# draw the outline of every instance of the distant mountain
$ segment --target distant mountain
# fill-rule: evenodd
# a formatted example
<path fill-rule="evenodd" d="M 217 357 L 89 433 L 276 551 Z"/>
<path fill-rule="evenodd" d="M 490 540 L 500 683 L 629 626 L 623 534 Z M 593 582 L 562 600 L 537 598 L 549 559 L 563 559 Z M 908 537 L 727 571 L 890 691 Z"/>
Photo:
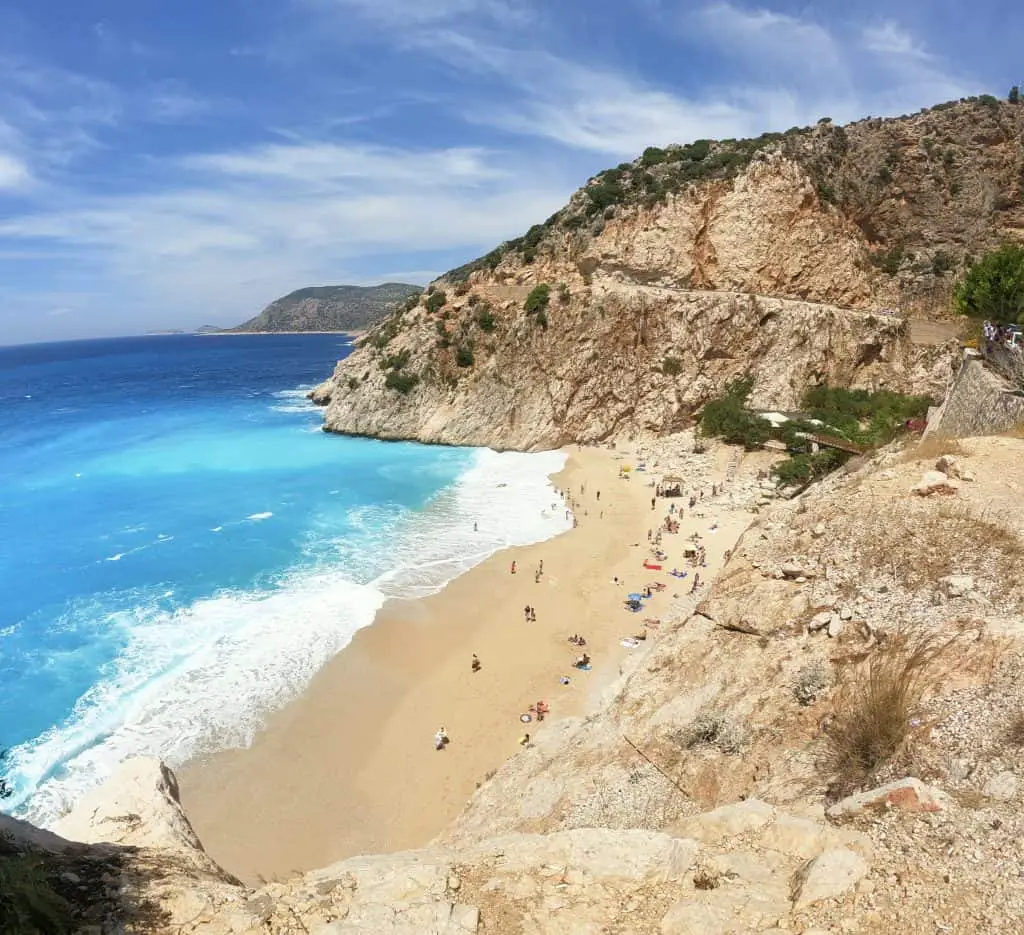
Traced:
<path fill-rule="evenodd" d="M 229 332 L 304 332 L 327 331 L 361 331 L 374 324 L 411 296 L 422 292 L 422 286 L 402 283 L 386 283 L 367 287 L 346 285 L 309 287 L 297 290 L 271 303 L 257 316 L 238 326 L 225 330 Z"/>

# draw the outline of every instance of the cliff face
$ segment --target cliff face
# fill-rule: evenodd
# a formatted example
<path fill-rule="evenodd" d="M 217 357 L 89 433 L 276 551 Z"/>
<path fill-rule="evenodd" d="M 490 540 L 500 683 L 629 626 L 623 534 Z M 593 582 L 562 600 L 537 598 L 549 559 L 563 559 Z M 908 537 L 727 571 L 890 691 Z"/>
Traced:
<path fill-rule="evenodd" d="M 298 290 L 274 301 L 256 317 L 230 330 L 237 332 L 360 331 L 375 323 L 394 309 L 397 304 L 420 292 L 422 287 L 400 283 L 386 283 L 373 287 L 341 286 L 310 287 Z"/>
<path fill-rule="evenodd" d="M 437 281 L 422 298 L 398 308 L 312 397 L 328 406 L 324 425 L 329 431 L 494 447 L 536 448 L 678 429 L 733 377 L 755 376 L 754 405 L 793 408 L 807 384 L 823 382 L 941 396 L 954 361 L 951 348 L 923 348 L 911 342 L 904 318 L 946 310 L 953 280 L 972 256 L 1024 231 L 1021 197 L 1024 107 L 978 98 L 893 120 L 868 119 L 841 129 L 829 123 L 748 141 L 704 142 L 654 151 L 593 178 L 549 221 Z"/>
<path fill-rule="evenodd" d="M 556 447 L 572 441 L 592 443 L 616 437 L 668 432 L 685 426 L 696 409 L 736 377 L 752 373 L 756 382 L 751 404 L 768 408 L 796 408 L 805 386 L 824 380 L 836 384 L 930 391 L 945 384 L 945 354 L 942 348 L 926 352 L 911 345 L 901 319 L 795 301 L 730 293 L 699 293 L 620 282 L 602 275 L 582 297 L 550 303 L 547 328 L 539 327 L 521 308 L 528 287 L 503 287 L 510 299 L 492 303 L 495 325 L 485 344 L 473 343 L 473 366 L 458 366 L 458 347 L 466 347 L 480 328 L 465 297 L 449 306 L 456 353 L 438 347 L 436 321 L 424 310 L 407 315 L 400 332 L 381 352 L 368 345 L 338 365 L 331 387 L 325 427 L 332 431 L 435 442 L 524 449 Z M 405 394 L 388 387 L 388 373 L 419 373 L 421 382 Z M 407 350 L 408 359 L 399 372 L 382 368 L 388 357 L 400 359 Z M 479 294 L 496 295 L 481 284 Z"/>

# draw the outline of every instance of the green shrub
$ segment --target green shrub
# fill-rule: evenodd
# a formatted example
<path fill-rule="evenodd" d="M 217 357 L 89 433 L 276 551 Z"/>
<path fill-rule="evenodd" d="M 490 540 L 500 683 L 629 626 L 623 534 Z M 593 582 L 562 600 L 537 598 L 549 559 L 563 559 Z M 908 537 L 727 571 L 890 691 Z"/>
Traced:
<path fill-rule="evenodd" d="M 415 374 L 409 374 L 398 371 L 392 371 L 387 374 L 385 381 L 385 385 L 388 389 L 392 389 L 403 395 L 410 393 L 420 382 L 420 377 Z"/>
<path fill-rule="evenodd" d="M 542 309 L 536 313 L 535 318 L 537 325 L 546 330 L 548 326 L 548 317 L 545 310 Z"/>
<path fill-rule="evenodd" d="M 435 314 L 447 304 L 447 294 L 442 290 L 437 290 L 430 293 L 426 301 L 426 308 L 431 314 Z"/>
<path fill-rule="evenodd" d="M 952 260 L 950 256 L 943 251 L 938 251 L 932 256 L 931 267 L 933 274 L 937 275 L 941 275 L 952 268 Z"/>
<path fill-rule="evenodd" d="M 390 370 L 400 370 L 407 364 L 410 358 L 410 353 L 409 349 L 404 349 L 396 354 L 392 354 L 383 359 L 380 365 L 381 369 Z"/>
<path fill-rule="evenodd" d="M 350 391 L 354 391 L 359 385 L 359 381 L 354 377 L 348 378 L 347 384 Z"/>
<path fill-rule="evenodd" d="M 990 94 L 983 94 L 978 97 L 979 103 L 992 108 L 997 108 L 999 103 L 997 98 Z"/>
<path fill-rule="evenodd" d="M 458 366 L 463 368 L 470 367 L 474 364 L 474 356 L 472 346 L 467 344 L 462 344 L 457 349 L 455 359 Z"/>
<path fill-rule="evenodd" d="M 62 935 L 80 930 L 74 923 L 71 906 L 54 888 L 42 857 L 36 854 L 20 851 L 0 837 L 0 932 L 21 935 Z"/>
<path fill-rule="evenodd" d="M 753 386 L 753 379 L 745 378 L 734 381 L 727 386 L 723 396 L 705 404 L 700 416 L 700 430 L 702 435 L 709 437 L 718 437 L 730 444 L 740 444 L 751 450 L 761 447 L 770 437 L 771 428 L 769 422 L 746 410 L 745 405 Z"/>
<path fill-rule="evenodd" d="M 476 313 L 476 321 L 481 330 L 486 333 L 490 333 L 494 331 L 496 325 L 494 317 L 488 305 L 482 305 Z"/>
<path fill-rule="evenodd" d="M 670 356 L 665 356 L 663 360 L 661 370 L 664 375 L 672 377 L 679 375 L 683 369 L 681 361 L 677 358 Z"/>
<path fill-rule="evenodd" d="M 903 261 L 905 254 L 905 250 L 902 245 L 898 244 L 886 251 L 882 251 L 870 254 L 870 262 L 875 266 L 891 276 L 897 273 Z"/>
<path fill-rule="evenodd" d="M 1024 322 L 1024 246 L 1008 241 L 973 264 L 956 288 L 954 294 L 954 307 L 960 314 L 1001 323 Z"/>
<path fill-rule="evenodd" d="M 550 301 L 550 286 L 544 282 L 534 287 L 527 296 L 524 302 L 524 310 L 529 314 L 537 315 L 546 311 Z"/>
<path fill-rule="evenodd" d="M 642 166 L 649 167 L 663 163 L 666 159 L 666 153 L 664 149 L 652 146 L 644 150 L 640 161 Z"/>

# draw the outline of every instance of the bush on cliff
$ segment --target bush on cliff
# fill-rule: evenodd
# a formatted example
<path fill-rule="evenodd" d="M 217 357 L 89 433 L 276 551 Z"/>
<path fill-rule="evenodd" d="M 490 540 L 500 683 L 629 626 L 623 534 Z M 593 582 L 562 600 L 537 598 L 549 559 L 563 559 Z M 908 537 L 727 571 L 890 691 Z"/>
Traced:
<path fill-rule="evenodd" d="M 416 387 L 420 381 L 420 377 L 415 374 L 408 374 L 397 370 L 393 370 L 387 374 L 385 381 L 386 388 L 395 390 L 403 395 L 410 393 Z"/>
<path fill-rule="evenodd" d="M 550 286 L 545 283 L 536 285 L 527 296 L 524 302 L 524 309 L 528 314 L 535 315 L 539 315 L 546 312 L 550 301 Z"/>
<path fill-rule="evenodd" d="M 741 444 L 752 450 L 760 447 L 770 438 L 770 423 L 745 409 L 746 401 L 753 387 L 753 380 L 749 378 L 740 378 L 728 384 L 722 397 L 710 401 L 705 405 L 700 417 L 700 430 L 702 435 L 709 437 L 718 437 L 730 444 Z"/>
<path fill-rule="evenodd" d="M 474 360 L 474 356 L 472 346 L 465 344 L 459 346 L 456 352 L 455 359 L 457 365 L 464 368 L 473 366 Z"/>
<path fill-rule="evenodd" d="M 1008 242 L 975 262 L 958 285 L 954 293 L 954 307 L 961 314 L 1003 324 L 1013 322 L 1024 323 L 1024 246 Z"/>
<path fill-rule="evenodd" d="M 437 290 L 429 295 L 426 301 L 426 309 L 433 315 L 446 305 L 447 301 L 447 294 L 442 290 Z"/>

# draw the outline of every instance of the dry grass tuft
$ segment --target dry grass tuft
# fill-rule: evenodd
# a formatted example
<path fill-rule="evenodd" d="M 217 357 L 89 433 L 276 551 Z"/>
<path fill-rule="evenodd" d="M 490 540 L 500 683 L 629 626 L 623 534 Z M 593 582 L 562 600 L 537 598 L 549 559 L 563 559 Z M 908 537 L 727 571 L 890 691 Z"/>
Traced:
<path fill-rule="evenodd" d="M 837 687 L 834 697 L 834 713 L 824 733 L 824 751 L 821 764 L 831 777 L 830 793 L 840 798 L 863 786 L 879 768 L 895 757 L 904 747 L 911 731 L 912 720 L 926 695 L 941 683 L 944 673 L 940 662 L 958 641 L 959 633 L 951 637 L 924 630 L 897 633 L 861 665 L 848 671 Z"/>
<path fill-rule="evenodd" d="M 1024 711 L 1019 711 L 1011 720 L 1007 728 L 1006 735 L 1007 742 L 1015 746 L 1024 747 Z"/>
<path fill-rule="evenodd" d="M 969 453 L 957 438 L 932 435 L 915 444 L 907 447 L 900 457 L 900 462 L 934 461 L 944 455 L 958 455 L 965 456 Z"/>
<path fill-rule="evenodd" d="M 916 501 L 893 505 L 888 511 L 885 523 L 866 523 L 849 530 L 847 543 L 854 552 L 862 569 L 891 576 L 893 580 L 911 588 L 935 583 L 939 578 L 951 574 L 970 574 L 992 581 L 1016 580 L 1024 555 L 1024 544 L 1013 532 L 984 515 L 974 514 L 965 503 L 951 502 L 937 506 L 929 501 Z M 1013 592 L 1007 591 L 1005 597 L 1010 598 Z"/>

